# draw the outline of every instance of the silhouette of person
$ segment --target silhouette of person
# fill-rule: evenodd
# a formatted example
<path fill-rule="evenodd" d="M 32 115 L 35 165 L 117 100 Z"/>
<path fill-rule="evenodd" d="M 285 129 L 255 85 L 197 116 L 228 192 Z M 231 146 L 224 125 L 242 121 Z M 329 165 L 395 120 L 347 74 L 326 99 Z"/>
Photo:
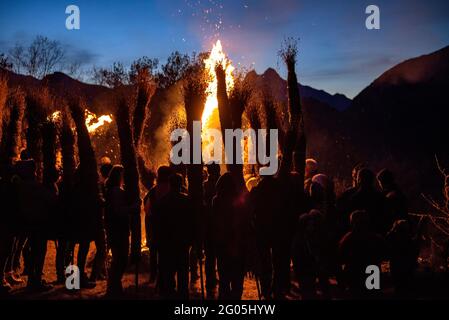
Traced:
<path fill-rule="evenodd" d="M 217 262 L 219 278 L 219 299 L 240 299 L 243 292 L 243 285 L 245 270 L 245 260 L 248 241 L 247 237 L 250 227 L 250 221 L 248 212 L 245 201 L 239 192 L 232 176 L 228 171 L 217 180 L 217 193 L 213 200 L 212 208 L 213 212 L 213 231 L 217 257 Z"/>
<path fill-rule="evenodd" d="M 252 206 L 255 229 L 256 251 L 256 271 L 260 277 L 261 291 L 262 296 L 266 299 L 271 299 L 273 292 L 273 258 L 272 253 L 275 234 L 273 228 L 274 221 L 280 210 L 280 191 L 277 179 L 272 176 L 264 176 L 260 181 L 257 186 L 252 189 L 250 193 L 250 197 Z"/>
<path fill-rule="evenodd" d="M 8 227 L 9 232 L 4 231 L 6 234 L 10 233 L 14 235 L 11 252 L 7 259 L 4 269 L 4 279 L 6 287 L 10 285 L 16 285 L 20 284 L 24 282 L 21 278 L 19 273 L 20 265 L 20 259 L 25 246 L 28 248 L 26 235 L 23 232 L 18 225 L 14 226 L 10 224 Z M 29 153 L 26 149 L 21 151 L 20 156 L 19 167 L 21 163 L 20 161 L 31 160 Z M 1 203 L 5 205 L 5 209 L 9 208 L 8 202 L 11 202 L 12 197 L 1 202 Z M 24 259 L 26 258 L 26 263 L 28 268 L 29 256 L 25 254 Z M 16 166 L 15 164 L 10 173 L 14 174 L 16 170 Z M 7 239 L 4 243 L 8 243 Z M 18 215 L 16 213 L 12 215 Z"/>
<path fill-rule="evenodd" d="M 47 248 L 48 225 L 51 217 L 56 208 L 57 200 L 57 195 L 54 190 L 48 188 L 37 182 L 36 177 L 36 166 L 34 160 L 27 160 L 25 161 L 20 161 L 16 164 L 17 174 L 13 181 L 18 207 L 18 215 L 22 220 L 22 225 L 29 239 L 30 245 L 30 267 L 27 286 L 29 290 L 36 291 L 45 291 L 53 288 L 42 279 L 43 270 Z"/>
<path fill-rule="evenodd" d="M 207 171 L 207 179 L 205 180 L 203 190 L 204 194 L 205 216 L 204 241 L 205 255 L 206 292 L 208 296 L 212 296 L 218 283 L 216 275 L 216 257 L 215 246 L 213 241 L 212 222 L 212 203 L 216 193 L 216 184 L 220 176 L 220 168 L 219 164 L 213 162 L 206 165 Z"/>
<path fill-rule="evenodd" d="M 312 183 L 312 179 L 317 173 L 318 175 L 318 163 L 315 159 L 309 158 L 310 159 L 306 159 L 305 171 L 304 180 L 305 178 L 304 187 L 305 192 L 308 192 Z"/>
<path fill-rule="evenodd" d="M 112 296 L 119 296 L 123 294 L 122 282 L 121 281 L 127 265 L 129 249 L 129 215 L 139 207 L 141 203 L 130 204 L 127 200 L 125 192 L 123 188 L 123 167 L 120 165 L 115 165 L 112 169 L 106 182 L 106 190 L 105 197 L 106 201 L 105 208 L 105 222 L 107 233 L 107 237 L 108 245 L 111 250 L 112 256 L 111 264 L 108 276 L 107 291 L 107 295 Z"/>
<path fill-rule="evenodd" d="M 150 257 L 150 282 L 154 282 L 156 280 L 158 272 L 158 261 L 157 246 L 153 242 L 153 234 L 152 211 L 152 207 L 157 204 L 160 199 L 168 193 L 169 189 L 169 178 L 172 173 L 172 169 L 167 166 L 160 166 L 157 171 L 157 175 L 156 184 L 147 194 L 144 198 L 145 220 L 145 224 L 147 245 L 149 249 Z"/>
<path fill-rule="evenodd" d="M 291 288 L 291 277 L 292 247 L 295 234 L 297 230 L 297 225 L 300 215 L 310 210 L 310 201 L 309 196 L 304 192 L 302 176 L 293 170 L 287 177 L 278 176 L 278 180 L 280 192 L 280 209 L 273 221 L 273 228 L 274 236 L 272 253 L 273 269 L 273 291 L 275 299 L 285 299 L 289 293 Z"/>
<path fill-rule="evenodd" d="M 301 290 L 302 298 L 307 299 L 312 298 L 316 296 L 316 282 L 317 278 L 324 295 L 327 294 L 329 289 L 329 243 L 325 215 L 316 209 L 312 209 L 309 213 L 302 215 L 299 219 L 298 230 L 294 242 L 294 252 L 295 258 L 298 262 L 295 270 Z"/>
<path fill-rule="evenodd" d="M 106 240 L 106 235 L 104 223 L 104 207 L 97 223 L 97 228 L 94 241 L 95 243 L 96 251 L 94 259 L 92 263 L 92 269 L 90 277 L 90 281 L 96 282 L 97 278 L 102 279 L 106 278 L 105 270 L 106 266 L 105 265 L 107 251 Z M 102 157 L 102 163 L 100 167 L 100 191 L 103 197 L 102 201 L 105 202 L 104 197 L 106 190 L 105 182 L 108 177 L 111 170 L 112 170 L 113 166 L 110 159 L 106 157 Z"/>
<path fill-rule="evenodd" d="M 70 222 L 77 216 L 73 204 L 76 199 L 74 199 L 75 194 L 73 188 L 65 179 L 63 174 L 62 180 L 61 178 L 58 183 L 59 193 L 59 210 L 58 217 L 55 218 L 57 231 L 56 234 L 56 253 L 55 262 L 57 279 L 56 283 L 62 284 L 65 283 L 65 270 L 69 265 L 74 263 L 74 252 L 76 237 L 75 230 L 71 227 Z"/>
<path fill-rule="evenodd" d="M 398 220 L 394 222 L 392 229 L 387 233 L 386 240 L 388 245 L 390 257 L 390 268 L 396 292 L 398 295 L 410 294 L 415 270 L 416 270 L 419 251 L 418 239 L 413 236 L 409 222 L 405 220 Z"/>
<path fill-rule="evenodd" d="M 153 219 L 154 241 L 158 249 L 159 265 L 159 287 L 161 296 L 165 298 L 178 298 L 187 299 L 189 295 L 188 285 L 189 281 L 189 250 L 193 242 L 193 207 L 191 201 L 187 195 L 182 192 L 183 177 L 179 174 L 172 174 L 169 179 L 169 192 L 160 199 L 153 207 Z"/>
<path fill-rule="evenodd" d="M 17 220 L 17 203 L 15 200 L 15 194 L 13 191 L 11 180 L 11 176 L 5 172 L 1 172 L 2 176 L 0 176 L 0 202 L 2 205 L 2 213 L 0 219 L 0 293 L 0 297 L 4 295 L 6 296 L 12 288 L 5 276 L 6 265 L 9 257 L 13 249 L 14 240 L 19 223 Z"/>
<path fill-rule="evenodd" d="M 11 285 L 16 285 L 21 284 L 25 281 L 20 277 L 19 270 L 20 272 L 20 260 L 22 252 L 27 240 L 23 233 L 18 232 L 14 238 L 12 246 L 11 254 L 9 256 L 5 268 L 4 267 L 5 273 L 5 280 Z"/>
<path fill-rule="evenodd" d="M 381 190 L 384 195 L 386 199 L 386 209 L 391 223 L 398 220 L 408 220 L 408 211 L 407 200 L 405 196 L 396 183 L 393 173 L 387 169 L 383 169 L 378 173 L 377 177 Z"/>
<path fill-rule="evenodd" d="M 358 187 L 356 192 L 352 196 L 350 200 L 350 207 L 351 211 L 360 210 L 366 211 L 370 218 L 372 230 L 377 233 L 383 236 L 387 233 L 391 226 L 391 220 L 387 213 L 385 199 L 384 195 L 375 188 L 375 177 L 372 171 L 366 168 L 362 168 L 358 173 L 358 177 L 357 181 Z"/>
<path fill-rule="evenodd" d="M 339 235 L 342 236 L 347 233 L 350 229 L 350 225 L 351 203 L 352 196 L 357 192 L 358 188 L 358 181 L 357 183 L 358 176 L 358 172 L 363 168 L 365 164 L 359 163 L 352 168 L 351 178 L 352 176 L 352 183 L 351 187 L 347 189 L 337 198 L 336 203 L 336 208 L 339 221 L 338 223 L 339 231 Z"/>
<path fill-rule="evenodd" d="M 329 277 L 337 268 L 337 261 L 336 252 L 339 239 L 337 223 L 338 223 L 335 206 L 335 195 L 333 182 L 330 178 L 323 174 L 318 174 L 312 177 L 312 182 L 310 186 L 310 205 L 321 214 L 318 216 L 315 211 L 314 217 L 321 217 L 318 219 L 312 219 L 318 221 L 314 230 L 315 233 L 318 234 L 316 244 L 312 244 L 316 248 L 315 258 L 317 267 L 316 275 L 319 279 L 321 288 L 323 295 L 329 294 Z M 300 228 L 298 234 L 304 233 L 303 229 L 308 231 L 307 227 Z M 301 269 L 301 258 L 299 258 L 299 269 Z M 305 223 L 300 219 L 300 225 Z M 309 222 L 306 219 L 306 224 Z M 307 244 L 308 239 L 305 239 Z"/>
<path fill-rule="evenodd" d="M 365 284 L 366 278 L 366 268 L 371 265 L 378 266 L 380 270 L 382 261 L 386 259 L 387 255 L 387 247 L 384 238 L 377 233 L 373 232 L 370 226 L 370 216 L 366 211 L 360 210 L 355 210 L 350 217 L 351 230 L 340 240 L 339 247 L 339 257 L 340 273 L 338 278 L 339 284 L 343 287 L 348 289 L 350 294 L 354 297 L 360 297 L 366 295 L 368 291 Z"/>
<path fill-rule="evenodd" d="M 312 177 L 310 187 L 308 191 L 310 196 L 309 201 L 310 199 L 309 205 L 325 214 L 328 218 L 332 217 L 333 219 L 335 216 L 335 198 L 334 185 L 332 180 L 327 176 L 323 174 L 318 174 Z"/>
<path fill-rule="evenodd" d="M 73 229 L 72 240 L 69 250 L 71 250 L 73 256 L 76 243 L 78 243 L 77 261 L 77 265 L 80 271 L 80 284 L 82 288 L 92 288 L 96 286 L 95 282 L 91 282 L 86 272 L 86 264 L 91 241 L 93 241 L 99 227 L 101 212 L 101 203 L 95 202 L 100 199 L 93 199 L 91 194 L 86 193 L 81 169 L 79 165 L 75 172 L 73 195 L 71 199 L 71 208 L 69 209 L 73 214 L 71 224 Z"/>

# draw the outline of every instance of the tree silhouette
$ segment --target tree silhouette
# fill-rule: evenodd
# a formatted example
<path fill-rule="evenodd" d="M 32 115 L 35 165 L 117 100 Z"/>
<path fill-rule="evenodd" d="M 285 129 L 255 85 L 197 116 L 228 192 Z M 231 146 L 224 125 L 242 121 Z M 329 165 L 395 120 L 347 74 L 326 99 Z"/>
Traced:
<path fill-rule="evenodd" d="M 304 127 L 304 122 L 296 73 L 295 68 L 297 55 L 298 51 L 297 46 L 297 41 L 292 38 L 286 38 L 279 52 L 279 55 L 287 66 L 288 76 L 287 82 L 288 86 L 288 102 L 289 122 L 284 149 L 282 153 L 283 156 L 281 164 L 280 173 L 285 176 L 292 170 L 292 163 L 294 157 L 294 167 L 298 174 L 298 182 L 303 185 L 304 181 L 304 177 L 306 150 L 306 137 Z"/>
<path fill-rule="evenodd" d="M 94 150 L 92 144 L 85 122 L 85 106 L 83 102 L 74 96 L 69 102 L 70 111 L 76 127 L 79 162 L 78 169 L 83 192 L 86 202 L 91 210 L 97 214 L 100 209 L 100 196 L 98 183 L 99 179 L 97 168 L 97 163 Z"/>
<path fill-rule="evenodd" d="M 195 120 L 201 123 L 201 119 L 206 99 L 206 90 L 207 86 L 206 77 L 201 61 L 196 60 L 192 62 L 187 75 L 184 81 L 183 89 L 184 105 L 186 113 L 187 129 L 190 135 L 190 163 L 187 167 L 187 171 L 189 184 L 189 192 L 198 210 L 201 205 L 203 192 L 202 191 L 202 164 L 194 164 L 194 152 L 199 152 L 199 157 L 202 158 L 201 149 L 195 150 L 193 138 L 193 124 Z"/>
<path fill-rule="evenodd" d="M 177 82 L 185 77 L 186 73 L 190 66 L 190 57 L 175 50 L 168 58 L 166 64 L 161 66 L 161 71 L 157 73 L 156 77 L 156 81 L 159 88 L 166 89 L 173 85 Z"/>
<path fill-rule="evenodd" d="M 136 154 L 130 118 L 130 110 L 128 97 L 122 88 L 116 88 L 116 92 L 115 92 L 117 104 L 114 117 L 117 125 L 120 147 L 121 162 L 124 168 L 124 179 L 126 196 L 130 205 L 140 202 L 139 172 L 138 172 Z M 133 263 L 138 263 L 141 255 L 141 225 L 140 208 L 133 212 L 130 217 L 131 237 L 131 256 Z"/>
<path fill-rule="evenodd" d="M 220 122 L 221 126 L 223 141 L 225 141 L 225 129 L 240 129 L 242 126 L 242 116 L 250 99 L 252 92 L 251 88 L 244 80 L 244 75 L 241 74 L 236 77 L 234 86 L 228 98 L 225 71 L 221 64 L 217 64 L 215 69 L 217 81 L 217 96 Z M 243 176 L 243 166 L 240 164 L 236 164 L 236 143 L 240 143 L 240 141 L 232 141 L 233 155 L 232 164 L 227 164 L 228 171 L 230 171 L 236 182 L 240 187 L 245 188 Z M 230 155 L 225 155 L 229 159 Z"/>
<path fill-rule="evenodd" d="M 60 41 L 52 40 L 44 36 L 38 35 L 29 46 L 24 46 L 20 44 L 17 44 L 10 50 L 9 55 L 12 61 L 13 67 L 15 72 L 20 73 L 23 71 L 27 74 L 38 78 L 42 78 L 54 71 L 59 67 L 61 67 L 65 56 L 65 51 Z"/>
<path fill-rule="evenodd" d="M 0 153 L 0 159 L 2 170 L 2 175 L 11 169 L 15 159 L 18 155 L 19 151 L 19 147 L 22 125 L 22 119 L 24 114 L 25 104 L 23 92 L 19 89 L 16 89 L 9 93 L 3 112 L 4 113 L 3 124 L 4 130 L 1 138 Z"/>
<path fill-rule="evenodd" d="M 147 121 L 151 101 L 155 93 L 156 87 L 150 72 L 149 68 L 135 67 L 136 73 L 134 80 L 133 80 L 136 87 L 136 99 L 133 116 L 133 139 L 136 152 L 139 175 L 141 182 L 148 191 L 151 188 L 154 182 L 155 176 L 151 169 L 146 166 L 140 145 L 142 138 L 144 127 Z"/>
<path fill-rule="evenodd" d="M 229 103 L 229 110 L 231 114 L 232 125 L 232 129 L 242 129 L 242 116 L 250 100 L 252 93 L 252 89 L 249 85 L 244 79 L 244 73 L 241 73 L 235 76 L 234 82 L 234 86 L 231 91 L 228 99 Z M 241 156 L 236 154 L 237 144 L 241 143 L 240 141 L 236 141 L 232 141 L 233 146 L 232 147 L 234 151 L 233 154 L 233 164 L 228 166 L 229 170 L 233 176 L 237 184 L 244 187 L 245 186 L 243 174 L 243 164 L 237 164 L 237 157 Z"/>
<path fill-rule="evenodd" d="M 70 115 L 65 107 L 62 112 L 62 121 L 59 136 L 60 134 L 60 139 L 62 158 L 63 177 L 62 182 L 63 190 L 65 195 L 69 195 L 73 189 L 75 169 L 76 168 L 75 153 L 75 145 L 74 147 L 75 140 L 74 133 L 72 130 L 70 120 Z"/>
<path fill-rule="evenodd" d="M 5 106 L 7 98 L 8 92 L 8 87 L 7 78 L 4 76 L 0 76 L 0 142 L 3 138 L 3 131 L 4 123 L 5 125 L 8 121 L 8 114 L 4 111 L 6 110 Z"/>
<path fill-rule="evenodd" d="M 0 69 L 4 69 L 10 71 L 13 69 L 13 63 L 10 61 L 8 56 L 3 53 L 1 53 L 0 56 Z"/>
<path fill-rule="evenodd" d="M 52 101 L 48 89 L 44 88 L 39 88 L 35 89 L 31 89 L 27 94 L 25 99 L 26 103 L 25 116 L 28 126 L 26 132 L 27 150 L 30 156 L 36 163 L 38 181 L 42 181 L 42 137 L 41 126 L 46 121 L 47 115 L 47 110 L 52 106 Z"/>
<path fill-rule="evenodd" d="M 122 62 L 114 62 L 110 68 L 100 68 L 94 67 L 92 71 L 92 79 L 94 83 L 112 88 L 113 88 L 129 83 L 129 76 Z"/>

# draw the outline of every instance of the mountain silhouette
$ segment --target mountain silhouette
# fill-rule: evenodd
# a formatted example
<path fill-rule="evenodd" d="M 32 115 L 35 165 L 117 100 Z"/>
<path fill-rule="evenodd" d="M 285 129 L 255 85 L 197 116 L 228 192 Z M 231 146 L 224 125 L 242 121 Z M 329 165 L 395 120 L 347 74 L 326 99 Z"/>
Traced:
<path fill-rule="evenodd" d="M 272 95 L 279 101 L 287 101 L 287 82 L 272 68 L 268 68 L 261 76 L 254 71 L 249 72 L 246 79 L 248 80 L 257 87 L 269 86 Z M 339 111 L 342 111 L 349 107 L 351 103 L 351 99 L 342 94 L 336 94 L 332 95 L 323 90 L 316 89 L 309 86 L 298 84 L 301 96 L 304 98 L 311 98 L 317 101 L 328 105 Z"/>
<path fill-rule="evenodd" d="M 50 74 L 40 80 L 31 76 L 18 74 L 4 69 L 0 69 L 0 73 L 7 77 L 9 87 L 20 87 L 25 91 L 42 88 L 48 88 L 51 94 L 65 98 L 67 98 L 71 95 L 82 98 L 86 103 L 90 111 L 97 113 L 100 112 L 110 113 L 110 112 L 104 102 L 106 99 L 106 95 L 111 90 L 103 86 L 81 82 L 61 72 L 57 72 Z"/>
<path fill-rule="evenodd" d="M 449 46 L 433 53 L 407 60 L 386 71 L 355 97 L 350 107 L 343 112 L 342 127 L 350 144 L 355 147 L 353 154 L 357 157 L 370 159 L 377 167 L 386 166 L 397 172 L 403 185 L 407 186 L 411 194 L 416 197 L 425 190 L 436 194 L 440 192 L 441 188 L 440 184 L 441 178 L 435 164 L 435 154 L 439 157 L 442 163 L 449 164 L 448 142 L 449 134 L 449 106 L 447 94 L 449 90 Z"/>

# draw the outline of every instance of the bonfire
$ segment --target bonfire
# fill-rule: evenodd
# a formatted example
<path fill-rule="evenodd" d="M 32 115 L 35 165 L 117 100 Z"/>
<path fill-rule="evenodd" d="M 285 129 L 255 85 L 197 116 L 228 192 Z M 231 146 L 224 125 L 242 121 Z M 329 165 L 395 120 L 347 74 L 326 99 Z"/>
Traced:
<path fill-rule="evenodd" d="M 94 134 L 99 128 L 103 126 L 107 123 L 111 123 L 112 119 L 111 115 L 104 115 L 98 116 L 87 109 L 85 109 L 85 123 L 89 133 Z M 47 118 L 53 122 L 59 122 L 61 119 L 61 111 L 55 111 Z"/>
<path fill-rule="evenodd" d="M 228 60 L 223 50 L 222 45 L 219 39 L 213 46 L 213 47 L 209 56 L 204 62 L 206 71 L 210 77 L 210 81 L 207 88 L 206 93 L 207 94 L 206 101 L 202 117 L 202 121 L 203 127 L 209 127 L 211 119 L 215 110 L 218 109 L 217 92 L 217 79 L 215 71 L 215 67 L 220 64 L 225 71 L 226 77 L 226 82 L 228 95 L 234 86 L 234 81 L 233 72 L 235 68 L 232 66 L 231 61 Z"/>

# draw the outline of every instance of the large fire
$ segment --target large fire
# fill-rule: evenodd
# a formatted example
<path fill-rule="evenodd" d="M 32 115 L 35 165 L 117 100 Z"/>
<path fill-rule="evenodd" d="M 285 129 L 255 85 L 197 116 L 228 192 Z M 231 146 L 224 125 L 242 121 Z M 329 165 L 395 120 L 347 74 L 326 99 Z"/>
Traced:
<path fill-rule="evenodd" d="M 234 86 L 234 79 L 232 74 L 234 70 L 230 60 L 228 60 L 222 48 L 220 40 L 217 40 L 213 47 L 209 56 L 206 60 L 204 60 L 206 71 L 209 73 L 211 81 L 209 82 L 208 87 L 206 91 L 207 97 L 204 109 L 202 116 L 202 124 L 206 127 L 214 111 L 214 110 L 218 108 L 217 93 L 217 80 L 215 72 L 215 67 L 220 63 L 225 71 L 226 77 L 226 81 L 227 89 L 228 93 Z"/>
<path fill-rule="evenodd" d="M 95 133 L 96 130 L 101 127 L 106 123 L 111 123 L 113 118 L 109 115 L 103 115 L 98 117 L 97 115 L 91 112 L 87 109 L 85 111 L 85 123 L 89 133 Z M 61 118 L 61 111 L 54 111 L 50 117 L 49 115 L 49 120 L 56 122 L 60 120 Z"/>
<path fill-rule="evenodd" d="M 109 115 L 103 115 L 99 117 L 95 114 L 86 109 L 85 111 L 85 115 L 86 119 L 85 122 L 89 133 L 91 133 L 95 132 L 98 128 L 102 126 L 106 123 L 111 123 L 113 118 Z"/>

